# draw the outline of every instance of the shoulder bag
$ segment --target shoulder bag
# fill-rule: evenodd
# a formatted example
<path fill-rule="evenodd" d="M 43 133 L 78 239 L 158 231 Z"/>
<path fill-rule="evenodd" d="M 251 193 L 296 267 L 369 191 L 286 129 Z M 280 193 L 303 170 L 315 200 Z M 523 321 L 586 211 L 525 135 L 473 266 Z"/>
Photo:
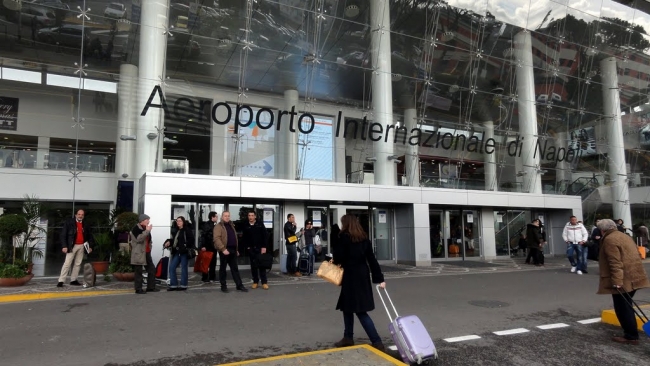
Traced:
<path fill-rule="evenodd" d="M 343 272 L 343 268 L 339 265 L 335 265 L 332 260 L 328 261 L 323 261 L 320 266 L 317 272 L 317 276 L 337 286 L 341 286 L 342 282 Z"/>

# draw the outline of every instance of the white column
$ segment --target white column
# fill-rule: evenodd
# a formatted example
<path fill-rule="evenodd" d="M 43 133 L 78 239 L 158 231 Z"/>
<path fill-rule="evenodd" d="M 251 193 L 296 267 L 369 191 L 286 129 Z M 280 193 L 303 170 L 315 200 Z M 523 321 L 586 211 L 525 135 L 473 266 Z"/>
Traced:
<path fill-rule="evenodd" d="M 136 136 L 135 124 L 136 116 L 141 112 L 136 104 L 138 73 L 138 69 L 135 65 L 127 64 L 120 65 L 120 77 L 118 85 L 118 113 L 115 164 L 115 173 L 118 180 L 124 179 L 123 174 L 128 175 L 128 178 L 134 179 L 134 165 L 136 141 L 128 140 L 124 141 L 120 138 L 122 135 L 129 136 Z"/>
<path fill-rule="evenodd" d="M 429 221 L 429 204 L 413 204 L 413 232 L 415 255 L 415 265 L 418 267 L 430 267 L 431 265 L 430 228 Z M 409 243 L 402 243 L 403 245 Z"/>
<path fill-rule="evenodd" d="M 393 99 L 391 73 L 390 10 L 389 0 L 372 0 L 370 4 L 371 48 L 371 57 L 373 70 L 372 77 L 372 95 L 373 121 L 380 124 L 384 133 L 387 125 L 393 125 Z M 394 143 L 382 140 L 373 143 L 374 154 L 377 160 L 374 164 L 374 182 L 379 185 L 396 185 L 396 164 L 387 158 L 394 154 Z"/>
<path fill-rule="evenodd" d="M 413 146 L 408 143 L 405 159 L 406 185 L 418 187 L 420 186 L 420 170 L 418 145 Z M 417 112 L 415 108 L 408 108 L 404 110 L 404 124 L 407 130 L 410 131 L 417 127 Z"/>
<path fill-rule="evenodd" d="M 35 169 L 47 169 L 50 167 L 48 166 L 49 160 L 49 155 L 50 137 L 39 136 L 37 144 L 37 157 Z"/>
<path fill-rule="evenodd" d="M 275 164 L 275 168 L 277 171 L 276 177 L 282 179 L 296 180 L 296 169 L 298 165 L 298 135 L 299 137 L 298 120 L 301 113 L 298 113 L 299 103 L 299 95 L 297 90 L 286 90 L 284 93 L 284 110 L 290 112 L 293 107 L 296 114 L 293 118 L 293 129 L 296 131 L 291 133 L 290 128 L 291 115 L 287 114 L 282 117 L 281 129 L 277 134 L 277 144 Z"/>
<path fill-rule="evenodd" d="M 562 182 L 565 182 L 564 187 L 571 183 L 571 164 L 564 159 L 564 160 L 557 163 L 556 170 L 556 188 L 562 188 Z M 555 146 L 557 151 L 561 148 L 566 150 L 568 147 L 567 132 L 557 132 L 555 138 Z"/>
<path fill-rule="evenodd" d="M 497 158 L 496 154 L 498 152 L 494 151 L 490 154 L 484 152 L 484 156 L 485 188 L 486 191 L 498 191 L 497 176 Z M 483 121 L 484 131 L 484 140 L 486 141 L 491 138 L 494 139 L 494 125 L 493 121 Z"/>
<path fill-rule="evenodd" d="M 210 153 L 211 175 L 226 176 L 230 175 L 230 163 L 231 157 L 228 153 L 228 144 L 233 143 L 231 137 L 233 135 L 228 133 L 228 125 L 221 125 L 214 122 L 211 122 L 211 148 Z M 225 121 L 228 116 L 227 109 L 221 106 L 216 109 L 216 117 L 218 121 Z M 222 102 L 217 96 L 213 101 L 212 105 Z M 234 113 L 236 112 L 233 107 L 231 118 L 234 122 Z"/>
<path fill-rule="evenodd" d="M 495 225 L 494 208 L 490 207 L 483 207 L 480 212 L 481 218 L 480 222 L 482 227 L 481 234 L 481 242 L 477 244 L 482 246 L 482 255 L 483 259 L 493 259 L 497 257 L 496 248 L 496 234 Z"/>
<path fill-rule="evenodd" d="M 156 155 L 158 139 L 150 139 L 146 136 L 151 133 L 157 133 L 156 127 L 164 126 L 164 111 L 160 108 L 149 108 L 145 116 L 141 116 L 142 110 L 146 104 L 155 86 L 160 85 L 165 65 L 166 40 L 167 35 L 163 34 L 169 25 L 168 14 L 169 0 L 142 1 L 139 52 L 139 78 L 138 83 L 136 133 L 137 139 L 136 144 L 134 173 L 133 178 L 137 180 L 134 186 L 134 207 L 141 207 L 138 203 L 141 195 L 139 180 L 145 172 L 153 172 L 155 168 Z M 152 101 L 153 105 L 162 103 L 159 97 L 155 96 Z"/>
<path fill-rule="evenodd" d="M 151 255 L 154 263 L 157 263 L 163 254 L 162 245 L 166 239 L 170 237 L 171 218 L 170 214 L 171 210 L 171 204 L 172 200 L 171 195 L 162 195 L 146 194 L 144 197 L 144 202 L 143 213 L 144 213 L 150 216 L 150 222 L 153 227 L 151 232 L 153 242 Z"/>
<path fill-rule="evenodd" d="M 629 193 L 627 179 L 627 173 L 624 150 L 624 143 L 621 116 L 616 58 L 610 57 L 600 61 L 600 67 L 602 75 L 603 106 L 604 114 L 607 119 L 606 125 L 608 138 L 608 160 L 610 180 L 612 183 L 612 202 L 614 219 L 622 219 L 626 225 L 631 227 L 632 221 L 629 200 Z"/>
<path fill-rule="evenodd" d="M 517 61 L 520 67 L 516 67 L 516 75 L 518 99 L 519 117 L 519 134 L 522 139 L 521 154 L 524 174 L 523 178 L 523 192 L 542 194 L 541 176 L 538 172 L 540 162 L 539 155 L 535 153 L 537 137 L 537 116 L 535 103 L 534 78 L 531 34 L 527 31 L 519 32 L 515 37 L 515 46 Z"/>

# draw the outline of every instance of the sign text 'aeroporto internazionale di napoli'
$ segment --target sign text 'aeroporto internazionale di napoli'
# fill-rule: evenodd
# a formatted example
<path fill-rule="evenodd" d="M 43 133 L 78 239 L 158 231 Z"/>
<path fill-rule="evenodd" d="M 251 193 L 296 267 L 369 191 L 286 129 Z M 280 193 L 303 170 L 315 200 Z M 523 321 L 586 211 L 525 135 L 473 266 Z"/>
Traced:
<path fill-rule="evenodd" d="M 383 125 L 377 122 L 368 122 L 365 116 L 361 122 L 353 119 L 348 119 L 342 123 L 342 112 L 339 111 L 335 127 L 336 131 L 336 138 L 340 136 L 343 123 L 343 137 L 348 137 L 349 132 L 354 139 L 388 142 L 392 134 L 392 143 L 400 143 L 406 145 L 462 151 L 484 154 L 493 154 L 496 150 L 497 144 L 495 138 L 486 138 L 484 133 L 480 139 L 476 136 L 468 137 L 462 134 L 455 135 L 451 133 L 429 132 L 416 127 L 409 131 L 406 127 L 393 124 Z M 260 108 L 255 116 L 252 107 L 245 104 L 237 105 L 233 114 L 233 107 L 226 102 L 220 102 L 213 105 L 211 111 L 211 120 L 218 125 L 226 125 L 231 123 L 234 113 L 234 132 L 238 133 L 240 128 L 248 127 L 255 122 L 259 128 L 265 130 L 275 128 L 279 132 L 284 121 L 291 133 L 309 134 L 314 130 L 316 122 L 313 115 L 305 112 L 298 117 L 296 130 L 295 119 L 299 113 L 295 111 L 295 105 L 290 110 L 277 110 L 277 116 L 270 108 Z M 539 154 L 541 159 L 560 162 L 564 161 L 571 162 L 582 155 L 582 150 L 562 147 L 548 146 L 548 140 L 541 142 L 537 139 L 535 147 L 535 157 Z M 155 86 L 140 115 L 145 116 L 150 108 L 162 108 L 167 116 L 170 112 L 160 86 Z M 204 102 L 197 109 L 192 100 L 185 98 L 178 98 L 174 104 L 173 113 L 178 116 L 178 110 L 181 103 L 187 103 L 190 108 L 183 106 L 182 111 L 195 110 L 200 119 L 203 112 Z M 512 157 L 521 157 L 524 138 L 517 135 L 515 139 L 507 144 L 507 154 Z M 249 120 L 240 120 L 241 111 L 248 111 Z M 221 108 L 227 115 L 220 120 L 217 116 L 217 112 Z M 160 99 L 160 104 L 154 104 L 153 99 L 157 94 Z M 265 122 L 260 122 L 265 114 Z M 191 118 L 196 116 L 187 116 Z"/>

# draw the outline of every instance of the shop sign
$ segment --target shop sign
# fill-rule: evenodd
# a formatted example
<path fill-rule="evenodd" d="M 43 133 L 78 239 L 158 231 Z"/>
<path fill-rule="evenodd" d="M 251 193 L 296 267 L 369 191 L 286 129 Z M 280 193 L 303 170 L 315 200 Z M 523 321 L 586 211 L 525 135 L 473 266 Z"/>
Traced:
<path fill-rule="evenodd" d="M 0 97 L 0 130 L 4 130 L 15 131 L 17 130 L 18 110 L 19 100 L 18 98 L 4 97 Z"/>

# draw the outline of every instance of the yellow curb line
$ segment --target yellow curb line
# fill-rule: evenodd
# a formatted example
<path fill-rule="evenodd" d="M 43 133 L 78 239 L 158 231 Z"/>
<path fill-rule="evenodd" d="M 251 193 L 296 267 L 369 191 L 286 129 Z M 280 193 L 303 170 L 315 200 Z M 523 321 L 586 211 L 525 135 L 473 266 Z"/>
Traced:
<path fill-rule="evenodd" d="M 22 294 L 4 295 L 0 295 L 0 303 L 6 303 L 19 302 L 43 300 L 80 297 L 85 297 L 109 295 L 131 293 L 135 290 L 107 290 L 105 291 L 89 291 L 67 292 L 54 292 L 36 293 Z"/>
<path fill-rule="evenodd" d="M 356 349 L 364 349 L 371 352 L 394 365 L 403 366 L 407 366 L 406 364 L 368 345 L 358 345 L 355 346 L 314 351 L 283 355 L 245 361 L 215 365 L 216 366 L 235 366 L 248 365 L 265 362 L 283 360 L 308 356 L 322 354 L 343 352 Z"/>
<path fill-rule="evenodd" d="M 607 324 L 618 326 L 620 326 L 620 322 L 619 322 L 614 310 L 612 309 L 607 309 L 602 311 L 601 316 L 601 322 Z M 637 325 L 637 330 L 643 330 L 644 322 L 640 318 L 636 317 Z M 640 307 L 643 309 L 650 308 L 650 305 L 641 305 Z"/>

